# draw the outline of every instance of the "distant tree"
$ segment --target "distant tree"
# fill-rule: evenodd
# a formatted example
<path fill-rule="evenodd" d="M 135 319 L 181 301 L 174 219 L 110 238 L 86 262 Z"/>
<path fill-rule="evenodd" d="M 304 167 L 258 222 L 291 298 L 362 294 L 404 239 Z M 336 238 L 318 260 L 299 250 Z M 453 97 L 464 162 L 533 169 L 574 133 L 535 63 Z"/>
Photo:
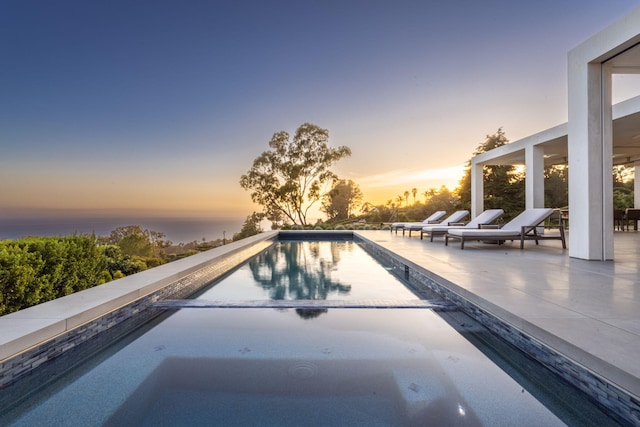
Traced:
<path fill-rule="evenodd" d="M 613 199 L 614 209 L 619 209 L 623 210 L 634 207 L 634 193 L 631 189 L 624 187 L 614 187 L 613 190 Z"/>
<path fill-rule="evenodd" d="M 248 216 L 242 226 L 241 231 L 233 235 L 233 240 L 235 241 L 258 234 L 263 232 L 263 231 L 260 225 L 261 222 L 264 218 L 266 214 L 253 212 L 252 214 Z"/>
<path fill-rule="evenodd" d="M 150 241 L 145 235 L 141 234 L 129 234 L 131 235 L 124 236 L 117 244 L 120 248 L 124 254 L 132 256 L 145 257 L 151 257 L 154 255 L 153 251 L 153 247 Z"/>
<path fill-rule="evenodd" d="M 460 206 L 460 200 L 456 194 L 443 185 L 440 189 L 431 188 L 424 193 L 426 198 L 425 205 L 425 213 L 432 213 L 441 210 L 449 212 L 457 210 Z"/>
<path fill-rule="evenodd" d="M 413 196 L 413 202 L 415 205 L 416 201 L 416 197 L 418 192 L 417 188 L 413 187 L 411 191 Z"/>
<path fill-rule="evenodd" d="M 364 202 L 361 207 L 361 218 L 370 223 L 392 222 L 397 216 L 395 208 L 391 208 L 391 204 L 389 200 L 386 205 L 374 205 L 368 202 Z"/>
<path fill-rule="evenodd" d="M 306 225 L 308 212 L 311 206 L 321 199 L 323 186 L 337 177 L 329 168 L 335 162 L 351 154 L 351 150 L 344 145 L 333 149 L 328 146 L 329 131 L 312 124 L 306 123 L 298 127 L 292 141 L 287 132 L 282 131 L 274 134 L 268 145 L 273 149 L 264 152 L 254 160 L 252 167 L 247 173 L 241 176 L 240 184 L 243 189 L 252 191 L 251 196 L 252 201 L 262 206 L 267 219 L 275 223 L 286 220 L 296 224 Z"/>
<path fill-rule="evenodd" d="M 159 251 L 172 245 L 172 242 L 164 239 L 166 236 L 164 233 L 150 230 L 144 230 L 144 234 L 148 239 L 152 246 L 153 250 L 153 256 L 159 256 Z"/>
<path fill-rule="evenodd" d="M 484 188 L 484 209 L 500 208 L 504 210 L 504 220 L 510 220 L 522 211 L 525 205 L 524 194 L 524 174 L 515 167 L 508 165 L 496 165 L 492 166 L 484 166 L 483 170 Z M 462 208 L 470 210 L 471 204 L 471 161 L 468 160 L 465 172 L 459 183 L 456 194 L 460 199 Z M 504 145 L 509 142 L 502 128 L 499 128 L 495 134 L 486 136 L 485 142 L 479 145 L 473 155 L 482 153 Z"/>
<path fill-rule="evenodd" d="M 613 166 L 613 200 L 614 208 L 623 210 L 625 209 L 634 207 L 634 193 L 635 189 L 634 180 L 634 169 L 623 165 Z"/>
<path fill-rule="evenodd" d="M 406 206 L 410 205 L 409 204 L 409 197 L 410 193 L 407 189 L 404 193 L 405 205 Z"/>
<path fill-rule="evenodd" d="M 545 169 L 544 176 L 544 186 L 545 206 L 555 208 L 559 208 L 568 206 L 568 169 L 564 166 L 552 166 Z"/>
<path fill-rule="evenodd" d="M 384 221 L 383 218 L 389 219 L 390 215 L 387 210 L 384 206 L 376 206 L 368 202 L 364 202 L 361 206 L 360 211 L 363 219 L 371 223 L 379 223 Z"/>
<path fill-rule="evenodd" d="M 377 208 L 376 207 L 376 206 L 369 202 L 366 202 L 366 201 L 362 203 L 360 209 L 361 213 L 365 214 L 370 212 Z"/>
<path fill-rule="evenodd" d="M 387 221 L 389 222 L 398 220 L 398 209 L 392 199 L 390 199 L 386 201 L 385 207 L 389 212 L 390 213 L 389 217 Z"/>
<path fill-rule="evenodd" d="M 138 225 L 130 225 L 126 226 L 122 226 L 112 230 L 105 243 L 117 245 L 122 239 L 130 235 L 144 235 L 145 233 L 143 229 Z"/>
<path fill-rule="evenodd" d="M 333 186 L 330 191 L 325 194 L 323 198 L 321 210 L 327 215 L 329 221 L 334 221 L 345 220 L 351 218 L 356 210 L 361 204 L 363 196 L 359 186 L 351 180 L 335 180 Z"/>
<path fill-rule="evenodd" d="M 145 266 L 143 269 L 156 266 L 166 262 L 165 255 L 163 249 L 170 246 L 172 242 L 163 240 L 165 236 L 163 233 L 144 229 L 138 225 L 131 225 L 127 226 L 119 227 L 112 231 L 108 237 L 99 239 L 104 243 L 118 246 L 122 251 L 124 255 L 128 255 L 141 262 Z"/>

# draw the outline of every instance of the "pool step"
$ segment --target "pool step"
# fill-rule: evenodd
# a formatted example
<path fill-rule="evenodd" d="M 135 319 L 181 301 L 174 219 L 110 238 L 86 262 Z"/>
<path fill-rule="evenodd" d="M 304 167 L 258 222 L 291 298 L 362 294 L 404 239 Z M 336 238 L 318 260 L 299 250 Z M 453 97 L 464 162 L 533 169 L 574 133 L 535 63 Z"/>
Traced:
<path fill-rule="evenodd" d="M 232 300 L 169 299 L 155 302 L 152 307 L 163 309 L 200 308 L 270 308 L 283 309 L 287 308 L 298 309 L 356 309 L 360 308 L 369 309 L 373 308 L 378 309 L 435 309 L 440 310 L 457 308 L 454 304 L 441 300 L 246 300 L 242 301 Z"/>

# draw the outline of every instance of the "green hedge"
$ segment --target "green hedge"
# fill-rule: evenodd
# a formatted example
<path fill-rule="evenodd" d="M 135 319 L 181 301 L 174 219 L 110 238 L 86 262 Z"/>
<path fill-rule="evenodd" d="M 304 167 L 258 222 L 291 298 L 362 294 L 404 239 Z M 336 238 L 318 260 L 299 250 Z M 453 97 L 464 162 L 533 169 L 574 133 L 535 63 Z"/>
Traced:
<path fill-rule="evenodd" d="M 93 236 L 74 235 L 61 237 L 33 237 L 16 240 L 8 240 L 0 241 L 0 315 L 9 313 L 104 283 L 112 276 L 109 272 L 105 255 Z"/>

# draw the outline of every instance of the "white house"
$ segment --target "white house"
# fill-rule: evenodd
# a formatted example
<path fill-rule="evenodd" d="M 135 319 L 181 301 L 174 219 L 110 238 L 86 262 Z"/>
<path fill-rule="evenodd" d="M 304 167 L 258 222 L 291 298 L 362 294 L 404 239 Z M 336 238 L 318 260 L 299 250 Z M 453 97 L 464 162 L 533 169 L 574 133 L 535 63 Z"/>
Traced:
<path fill-rule="evenodd" d="M 568 122 L 474 157 L 471 162 L 472 194 L 472 216 L 483 211 L 482 165 L 526 165 L 526 208 L 544 207 L 544 188 L 543 173 L 545 165 L 567 163 L 569 168 L 569 206 L 571 230 L 569 234 L 569 256 L 589 260 L 613 260 L 613 191 L 612 168 L 614 164 L 635 165 L 635 183 L 640 182 L 640 96 L 612 106 L 612 74 L 640 74 L 640 8 L 638 8 L 568 52 Z M 635 191 L 635 206 L 640 208 L 640 191 Z"/>

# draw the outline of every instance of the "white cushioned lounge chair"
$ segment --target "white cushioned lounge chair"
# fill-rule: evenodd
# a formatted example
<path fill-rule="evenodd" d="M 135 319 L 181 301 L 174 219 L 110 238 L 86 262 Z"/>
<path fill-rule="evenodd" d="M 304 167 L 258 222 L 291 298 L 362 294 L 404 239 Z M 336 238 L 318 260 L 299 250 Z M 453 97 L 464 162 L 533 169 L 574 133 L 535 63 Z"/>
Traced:
<path fill-rule="evenodd" d="M 503 215 L 504 211 L 501 209 L 490 209 L 483 212 L 474 219 L 468 223 L 463 225 L 458 224 L 444 225 L 437 224 L 431 225 L 423 226 L 420 235 L 421 240 L 425 234 L 430 235 L 430 240 L 432 243 L 434 236 L 439 235 L 444 236 L 448 231 L 455 228 L 466 229 L 478 229 L 482 226 L 490 224 L 494 222 Z"/>
<path fill-rule="evenodd" d="M 427 218 L 421 222 L 400 222 L 392 223 L 391 228 L 391 233 L 395 230 L 397 235 L 398 229 L 404 229 L 406 224 L 412 225 L 410 224 L 420 224 L 423 226 L 434 223 L 438 223 L 440 219 L 446 215 L 446 211 L 436 211 L 431 215 Z"/>
<path fill-rule="evenodd" d="M 520 248 L 523 249 L 525 240 L 535 240 L 537 245 L 539 240 L 554 239 L 561 240 L 563 249 L 566 249 L 566 244 L 564 230 L 564 226 L 559 226 L 559 235 L 555 234 L 549 235 L 541 235 L 537 233 L 537 226 L 544 222 L 546 218 L 553 213 L 553 209 L 549 208 L 532 208 L 524 211 L 501 228 L 497 229 L 486 228 L 474 229 L 454 229 L 448 230 L 445 236 L 445 245 L 448 245 L 448 239 L 457 239 L 461 241 L 461 249 L 464 249 L 464 242 L 469 240 L 488 241 L 496 241 L 500 244 L 506 240 L 520 240 Z"/>
<path fill-rule="evenodd" d="M 437 225 L 449 225 L 458 224 L 459 226 L 464 225 L 462 222 L 465 218 L 469 216 L 469 210 L 461 210 L 455 212 L 440 222 L 437 222 Z M 413 224 L 407 224 L 403 229 L 403 237 L 405 233 L 405 229 L 409 231 L 409 238 L 412 231 L 421 231 L 425 224 L 417 223 Z"/>

